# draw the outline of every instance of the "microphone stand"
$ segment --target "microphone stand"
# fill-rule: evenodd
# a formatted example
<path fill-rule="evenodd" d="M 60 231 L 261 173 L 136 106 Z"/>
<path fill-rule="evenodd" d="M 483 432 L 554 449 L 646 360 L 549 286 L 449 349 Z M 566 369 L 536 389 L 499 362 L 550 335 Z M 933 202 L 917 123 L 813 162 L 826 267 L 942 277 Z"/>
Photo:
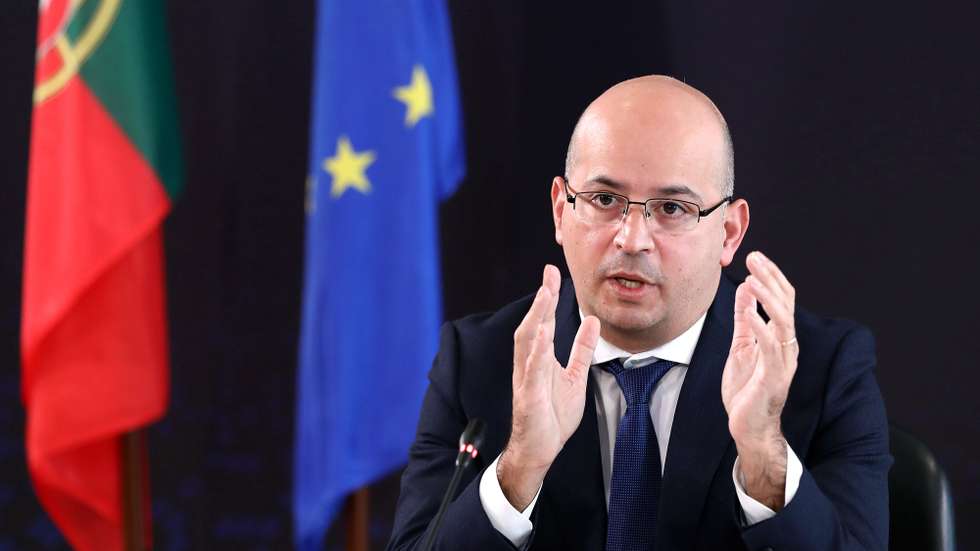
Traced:
<path fill-rule="evenodd" d="M 460 438 L 460 450 L 456 458 L 454 472 L 446 491 L 443 496 L 438 512 L 429 525 L 421 551 L 431 551 L 433 545 L 447 508 L 457 489 L 465 470 L 477 456 L 483 441 L 485 424 L 482 420 L 474 418 L 469 423 Z"/>

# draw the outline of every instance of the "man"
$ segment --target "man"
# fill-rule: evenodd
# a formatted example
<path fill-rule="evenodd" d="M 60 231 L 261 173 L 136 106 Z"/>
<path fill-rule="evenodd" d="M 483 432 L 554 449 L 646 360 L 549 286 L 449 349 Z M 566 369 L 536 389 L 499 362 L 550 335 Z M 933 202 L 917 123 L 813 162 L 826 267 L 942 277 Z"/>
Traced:
<path fill-rule="evenodd" d="M 563 248 L 572 280 L 562 283 L 557 269 L 546 265 L 539 292 L 489 315 L 474 316 L 445 325 L 405 474 L 390 549 L 413 549 L 421 540 L 451 475 L 459 435 L 469 418 L 480 417 L 489 425 L 481 457 L 488 466 L 464 479 L 436 540 L 437 549 L 885 549 L 887 545 L 887 473 L 890 463 L 884 407 L 874 376 L 874 343 L 868 331 L 852 323 L 818 318 L 796 308 L 793 288 L 775 264 L 758 251 L 747 255 L 748 278 L 736 287 L 720 271 L 732 261 L 749 225 L 747 201 L 733 198 L 733 153 L 727 126 L 713 103 L 697 90 L 668 77 L 650 76 L 619 83 L 594 101 L 581 116 L 570 141 L 565 175 L 552 181 L 551 196 L 556 240 Z"/>

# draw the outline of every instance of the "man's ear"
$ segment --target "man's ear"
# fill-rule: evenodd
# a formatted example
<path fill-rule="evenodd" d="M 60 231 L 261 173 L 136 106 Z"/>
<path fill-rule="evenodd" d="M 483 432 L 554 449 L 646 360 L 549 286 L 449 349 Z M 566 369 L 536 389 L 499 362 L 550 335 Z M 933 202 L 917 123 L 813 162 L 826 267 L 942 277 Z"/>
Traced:
<path fill-rule="evenodd" d="M 743 199 L 737 199 L 725 208 L 724 231 L 725 235 L 720 263 L 722 267 L 730 265 L 734 258 L 734 256 L 744 237 L 748 228 L 750 216 L 748 203 Z"/>
<path fill-rule="evenodd" d="M 564 188 L 564 178 L 560 176 L 556 176 L 552 181 L 551 196 L 553 217 L 555 228 L 555 239 L 558 244 L 562 245 L 562 239 L 561 224 L 565 206 L 568 205 Z"/>

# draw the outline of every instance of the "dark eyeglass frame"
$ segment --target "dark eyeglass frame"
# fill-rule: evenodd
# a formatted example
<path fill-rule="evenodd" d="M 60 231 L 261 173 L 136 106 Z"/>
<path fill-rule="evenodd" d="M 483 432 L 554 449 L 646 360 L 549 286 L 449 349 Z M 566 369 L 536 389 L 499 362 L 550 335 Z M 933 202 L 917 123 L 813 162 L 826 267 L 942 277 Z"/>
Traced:
<path fill-rule="evenodd" d="M 651 210 L 646 205 L 651 201 L 669 201 L 681 203 L 694 207 L 698 212 L 698 216 L 697 223 L 702 218 L 707 216 L 723 205 L 732 203 L 734 200 L 734 196 L 730 195 L 724 198 L 717 204 L 707 209 L 701 209 L 700 205 L 689 201 L 671 198 L 650 198 L 643 202 L 630 200 L 630 198 L 624 195 L 609 191 L 589 192 L 582 192 L 576 191 L 571 187 L 567 177 L 562 177 L 565 187 L 566 201 L 572 204 L 574 210 L 577 196 L 583 193 L 599 193 L 606 194 L 624 199 L 627 202 L 622 212 L 624 220 L 628 214 L 630 205 L 642 205 L 644 217 L 649 219 Z"/>

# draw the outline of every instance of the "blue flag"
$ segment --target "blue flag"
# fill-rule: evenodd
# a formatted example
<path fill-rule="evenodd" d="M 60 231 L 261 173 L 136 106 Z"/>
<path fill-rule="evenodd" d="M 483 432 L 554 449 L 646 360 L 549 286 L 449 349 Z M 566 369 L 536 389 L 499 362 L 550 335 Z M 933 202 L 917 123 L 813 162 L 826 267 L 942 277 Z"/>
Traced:
<path fill-rule="evenodd" d="M 320 549 L 326 530 L 348 493 L 405 464 L 426 384 L 426 375 L 436 351 L 441 312 L 437 219 L 439 202 L 453 192 L 465 170 L 463 136 L 450 25 L 444 0 L 319 0 L 318 6 L 308 194 L 303 308 L 298 370 L 293 485 L 294 540 L 300 549 Z"/>

